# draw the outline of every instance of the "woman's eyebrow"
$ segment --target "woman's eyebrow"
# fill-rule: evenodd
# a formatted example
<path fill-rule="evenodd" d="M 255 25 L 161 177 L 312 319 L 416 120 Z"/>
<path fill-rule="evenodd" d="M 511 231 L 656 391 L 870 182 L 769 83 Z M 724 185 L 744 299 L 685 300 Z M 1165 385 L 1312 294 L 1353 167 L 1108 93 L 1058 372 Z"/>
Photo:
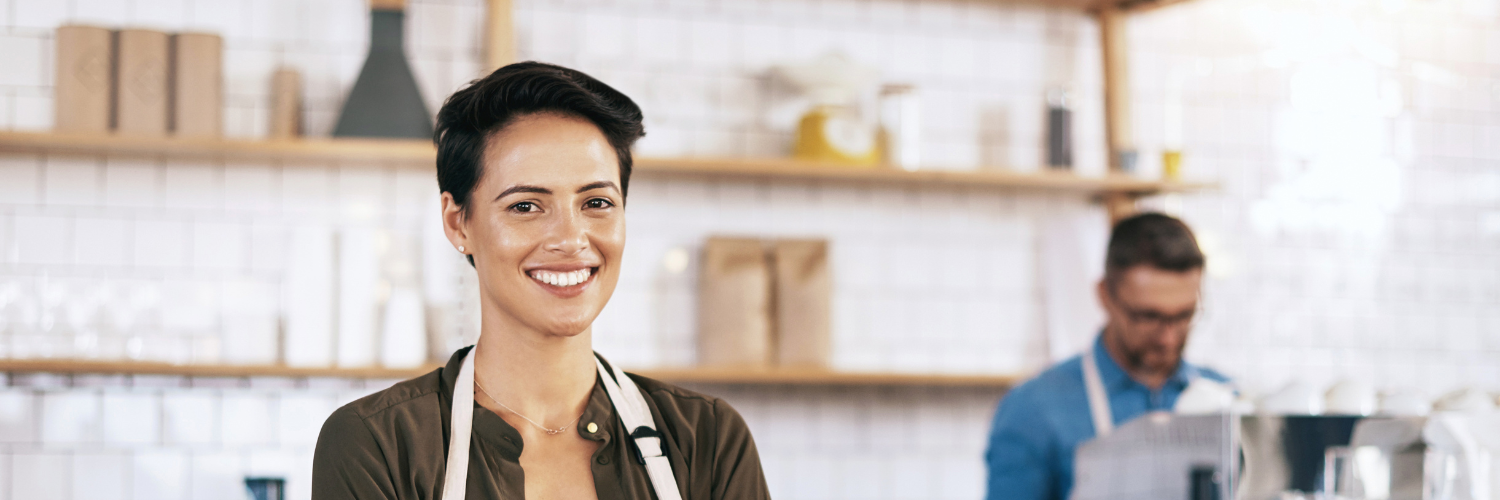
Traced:
<path fill-rule="evenodd" d="M 581 187 L 575 192 L 580 194 L 591 190 L 605 188 L 612 188 L 619 192 L 619 189 L 617 185 L 611 181 L 598 181 Z"/>
<path fill-rule="evenodd" d="M 515 185 L 501 192 L 495 199 L 495 202 L 511 194 L 518 193 L 525 193 L 552 194 L 552 191 L 546 188 L 532 185 Z"/>

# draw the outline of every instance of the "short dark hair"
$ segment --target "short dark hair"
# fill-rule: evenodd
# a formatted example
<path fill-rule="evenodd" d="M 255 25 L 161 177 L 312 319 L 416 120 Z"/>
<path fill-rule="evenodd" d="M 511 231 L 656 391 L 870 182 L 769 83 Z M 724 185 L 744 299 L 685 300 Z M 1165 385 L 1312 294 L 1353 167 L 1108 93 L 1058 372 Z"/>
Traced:
<path fill-rule="evenodd" d="M 1106 281 L 1112 285 L 1129 269 L 1139 265 L 1146 265 L 1166 271 L 1183 272 L 1204 268 L 1205 258 L 1191 229 L 1179 219 L 1164 214 L 1151 212 L 1131 216 L 1116 223 L 1111 233 L 1106 259 Z"/>
<path fill-rule="evenodd" d="M 455 202 L 467 213 L 469 196 L 483 175 L 482 165 L 488 138 L 519 118 L 538 113 L 554 113 L 586 119 L 598 127 L 614 149 L 618 158 L 622 197 L 627 193 L 632 164 L 631 147 L 644 133 L 642 111 L 632 100 L 619 91 L 580 71 L 555 65 L 535 62 L 520 62 L 501 67 L 486 77 L 474 81 L 448 98 L 438 113 L 434 138 L 437 148 L 436 168 L 440 191 L 451 193 Z"/>

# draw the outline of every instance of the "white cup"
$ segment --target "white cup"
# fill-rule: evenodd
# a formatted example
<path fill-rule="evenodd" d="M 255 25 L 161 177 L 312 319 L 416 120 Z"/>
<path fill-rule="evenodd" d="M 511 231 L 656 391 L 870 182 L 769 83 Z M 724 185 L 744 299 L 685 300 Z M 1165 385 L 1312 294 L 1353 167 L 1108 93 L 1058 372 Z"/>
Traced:
<path fill-rule="evenodd" d="M 1340 415 L 1369 415 L 1375 413 L 1379 401 L 1375 389 L 1368 384 L 1350 379 L 1344 379 L 1332 386 L 1325 394 L 1325 413 Z"/>
<path fill-rule="evenodd" d="M 1323 413 L 1324 398 L 1322 392 L 1306 382 L 1300 381 L 1295 381 L 1288 384 L 1281 389 L 1261 400 L 1259 411 L 1266 414 L 1283 415 L 1319 415 Z"/>
<path fill-rule="evenodd" d="M 1174 413 L 1189 415 L 1217 414 L 1230 411 L 1235 401 L 1235 392 L 1230 386 L 1201 377 L 1192 381 L 1176 401 L 1174 408 Z"/>

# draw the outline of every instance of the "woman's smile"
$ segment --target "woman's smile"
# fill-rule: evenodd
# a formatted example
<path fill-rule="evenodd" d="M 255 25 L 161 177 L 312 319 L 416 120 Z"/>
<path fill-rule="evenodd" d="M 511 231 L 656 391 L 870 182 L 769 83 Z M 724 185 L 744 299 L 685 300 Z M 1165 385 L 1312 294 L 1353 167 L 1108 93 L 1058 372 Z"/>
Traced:
<path fill-rule="evenodd" d="M 539 286 L 551 293 L 563 298 L 571 298 L 582 294 L 593 281 L 593 277 L 597 274 L 598 266 L 558 265 L 533 269 L 525 273 Z"/>

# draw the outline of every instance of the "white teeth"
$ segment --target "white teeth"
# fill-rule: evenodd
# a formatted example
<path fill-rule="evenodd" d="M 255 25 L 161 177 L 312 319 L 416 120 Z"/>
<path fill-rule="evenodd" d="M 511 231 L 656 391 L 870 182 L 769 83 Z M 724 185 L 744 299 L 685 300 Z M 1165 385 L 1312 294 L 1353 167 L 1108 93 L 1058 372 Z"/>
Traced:
<path fill-rule="evenodd" d="M 583 269 L 581 270 L 564 273 L 558 273 L 546 271 L 533 271 L 530 276 L 537 280 L 554 286 L 565 287 L 573 286 L 587 281 L 591 274 L 591 269 Z"/>

